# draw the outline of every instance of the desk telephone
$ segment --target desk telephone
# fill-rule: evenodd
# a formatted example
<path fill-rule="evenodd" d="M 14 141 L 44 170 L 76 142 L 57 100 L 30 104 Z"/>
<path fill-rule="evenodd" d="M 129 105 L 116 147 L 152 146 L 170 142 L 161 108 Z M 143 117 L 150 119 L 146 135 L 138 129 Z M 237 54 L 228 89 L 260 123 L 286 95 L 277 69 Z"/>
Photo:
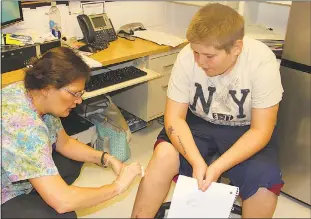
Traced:
<path fill-rule="evenodd" d="M 95 49 L 102 50 L 108 47 L 109 43 L 109 42 L 113 41 L 117 39 L 117 36 L 112 24 L 111 20 L 108 17 L 106 13 L 102 13 L 104 14 L 87 15 L 83 14 L 77 16 L 77 19 L 83 34 L 85 42 L 90 45 L 94 47 Z"/>

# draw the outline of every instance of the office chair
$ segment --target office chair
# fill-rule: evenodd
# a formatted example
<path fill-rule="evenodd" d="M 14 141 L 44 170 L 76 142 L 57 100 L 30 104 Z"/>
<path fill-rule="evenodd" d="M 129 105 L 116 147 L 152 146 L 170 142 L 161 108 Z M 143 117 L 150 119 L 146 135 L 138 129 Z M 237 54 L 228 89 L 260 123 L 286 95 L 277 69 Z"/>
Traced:
<path fill-rule="evenodd" d="M 157 219 L 161 219 L 164 218 L 166 210 L 169 210 L 171 203 L 172 202 L 166 202 L 162 204 L 157 213 L 155 217 L 153 218 Z M 234 204 L 233 205 L 231 212 L 231 213 L 239 215 L 242 215 L 242 207 L 238 205 Z M 211 163 L 218 159 L 220 157 L 220 153 L 218 152 L 216 152 L 208 156 L 209 163 Z M 225 173 L 222 174 L 217 181 L 219 183 L 220 183 L 222 178 L 228 178 L 225 171 Z M 232 185 L 231 181 L 229 184 L 230 185 Z"/>

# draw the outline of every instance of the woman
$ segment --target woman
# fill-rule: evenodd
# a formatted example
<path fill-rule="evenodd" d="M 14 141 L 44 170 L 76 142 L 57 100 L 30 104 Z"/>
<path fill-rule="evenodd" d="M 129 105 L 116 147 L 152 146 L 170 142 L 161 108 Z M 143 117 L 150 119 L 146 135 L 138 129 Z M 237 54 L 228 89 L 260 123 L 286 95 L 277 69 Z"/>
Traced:
<path fill-rule="evenodd" d="M 65 117 L 69 115 L 70 111 L 82 102 L 81 96 L 83 95 L 86 81 L 89 77 L 90 69 L 76 53 L 69 48 L 61 47 L 50 50 L 34 63 L 26 72 L 24 82 L 17 82 L 2 89 L 2 116 L 1 121 L 3 129 L 2 142 L 2 194 L 2 217 L 49 218 L 59 217 L 76 218 L 75 210 L 96 205 L 124 192 L 130 185 L 136 176 L 141 174 L 141 166 L 136 162 L 125 166 L 117 159 L 105 152 L 98 151 L 69 137 L 62 127 L 59 117 Z M 111 184 L 96 188 L 82 188 L 71 185 L 79 175 L 83 162 L 90 162 L 102 166 L 111 166 L 113 170 L 119 177 Z"/>

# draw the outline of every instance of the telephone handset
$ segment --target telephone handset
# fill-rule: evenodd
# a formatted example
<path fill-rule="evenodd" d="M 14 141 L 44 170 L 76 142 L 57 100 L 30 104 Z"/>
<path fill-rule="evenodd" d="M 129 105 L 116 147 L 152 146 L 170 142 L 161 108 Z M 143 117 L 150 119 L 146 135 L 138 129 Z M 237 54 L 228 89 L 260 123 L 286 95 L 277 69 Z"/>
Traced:
<path fill-rule="evenodd" d="M 102 50 L 108 47 L 109 43 L 109 42 L 113 41 L 117 39 L 117 36 L 110 19 L 108 18 L 107 14 L 103 13 L 104 14 L 88 15 L 83 14 L 77 16 L 77 19 L 81 29 L 84 36 L 84 40 L 89 44 L 97 49 Z"/>

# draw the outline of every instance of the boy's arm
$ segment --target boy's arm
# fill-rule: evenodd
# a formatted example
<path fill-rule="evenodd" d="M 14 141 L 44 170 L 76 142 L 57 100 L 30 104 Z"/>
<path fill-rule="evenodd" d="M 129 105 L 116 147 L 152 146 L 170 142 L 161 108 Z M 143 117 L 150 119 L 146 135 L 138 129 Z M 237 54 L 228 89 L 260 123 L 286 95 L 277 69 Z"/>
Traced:
<path fill-rule="evenodd" d="M 166 132 L 171 141 L 173 145 L 185 158 L 190 164 L 193 168 L 193 177 L 197 179 L 198 181 L 199 188 L 201 188 L 203 182 L 203 178 L 206 170 L 206 164 L 199 151 L 195 143 L 192 135 L 188 125 L 186 122 L 186 117 L 188 109 L 189 104 L 183 103 L 179 103 L 168 98 L 167 99 L 166 108 L 164 117 L 165 127 Z"/>
<path fill-rule="evenodd" d="M 270 140 L 276 123 L 279 104 L 277 104 L 269 108 L 257 109 L 253 108 L 252 113 L 251 126 L 249 130 L 243 134 L 233 146 L 228 150 L 218 159 L 214 163 L 209 166 L 209 170 L 211 168 L 211 172 L 216 172 L 215 178 L 220 175 L 224 172 L 242 162 L 246 160 L 261 150 L 267 145 Z M 204 192 L 208 187 L 212 181 L 216 181 L 217 179 L 208 178 L 206 182 L 203 187 Z"/>

